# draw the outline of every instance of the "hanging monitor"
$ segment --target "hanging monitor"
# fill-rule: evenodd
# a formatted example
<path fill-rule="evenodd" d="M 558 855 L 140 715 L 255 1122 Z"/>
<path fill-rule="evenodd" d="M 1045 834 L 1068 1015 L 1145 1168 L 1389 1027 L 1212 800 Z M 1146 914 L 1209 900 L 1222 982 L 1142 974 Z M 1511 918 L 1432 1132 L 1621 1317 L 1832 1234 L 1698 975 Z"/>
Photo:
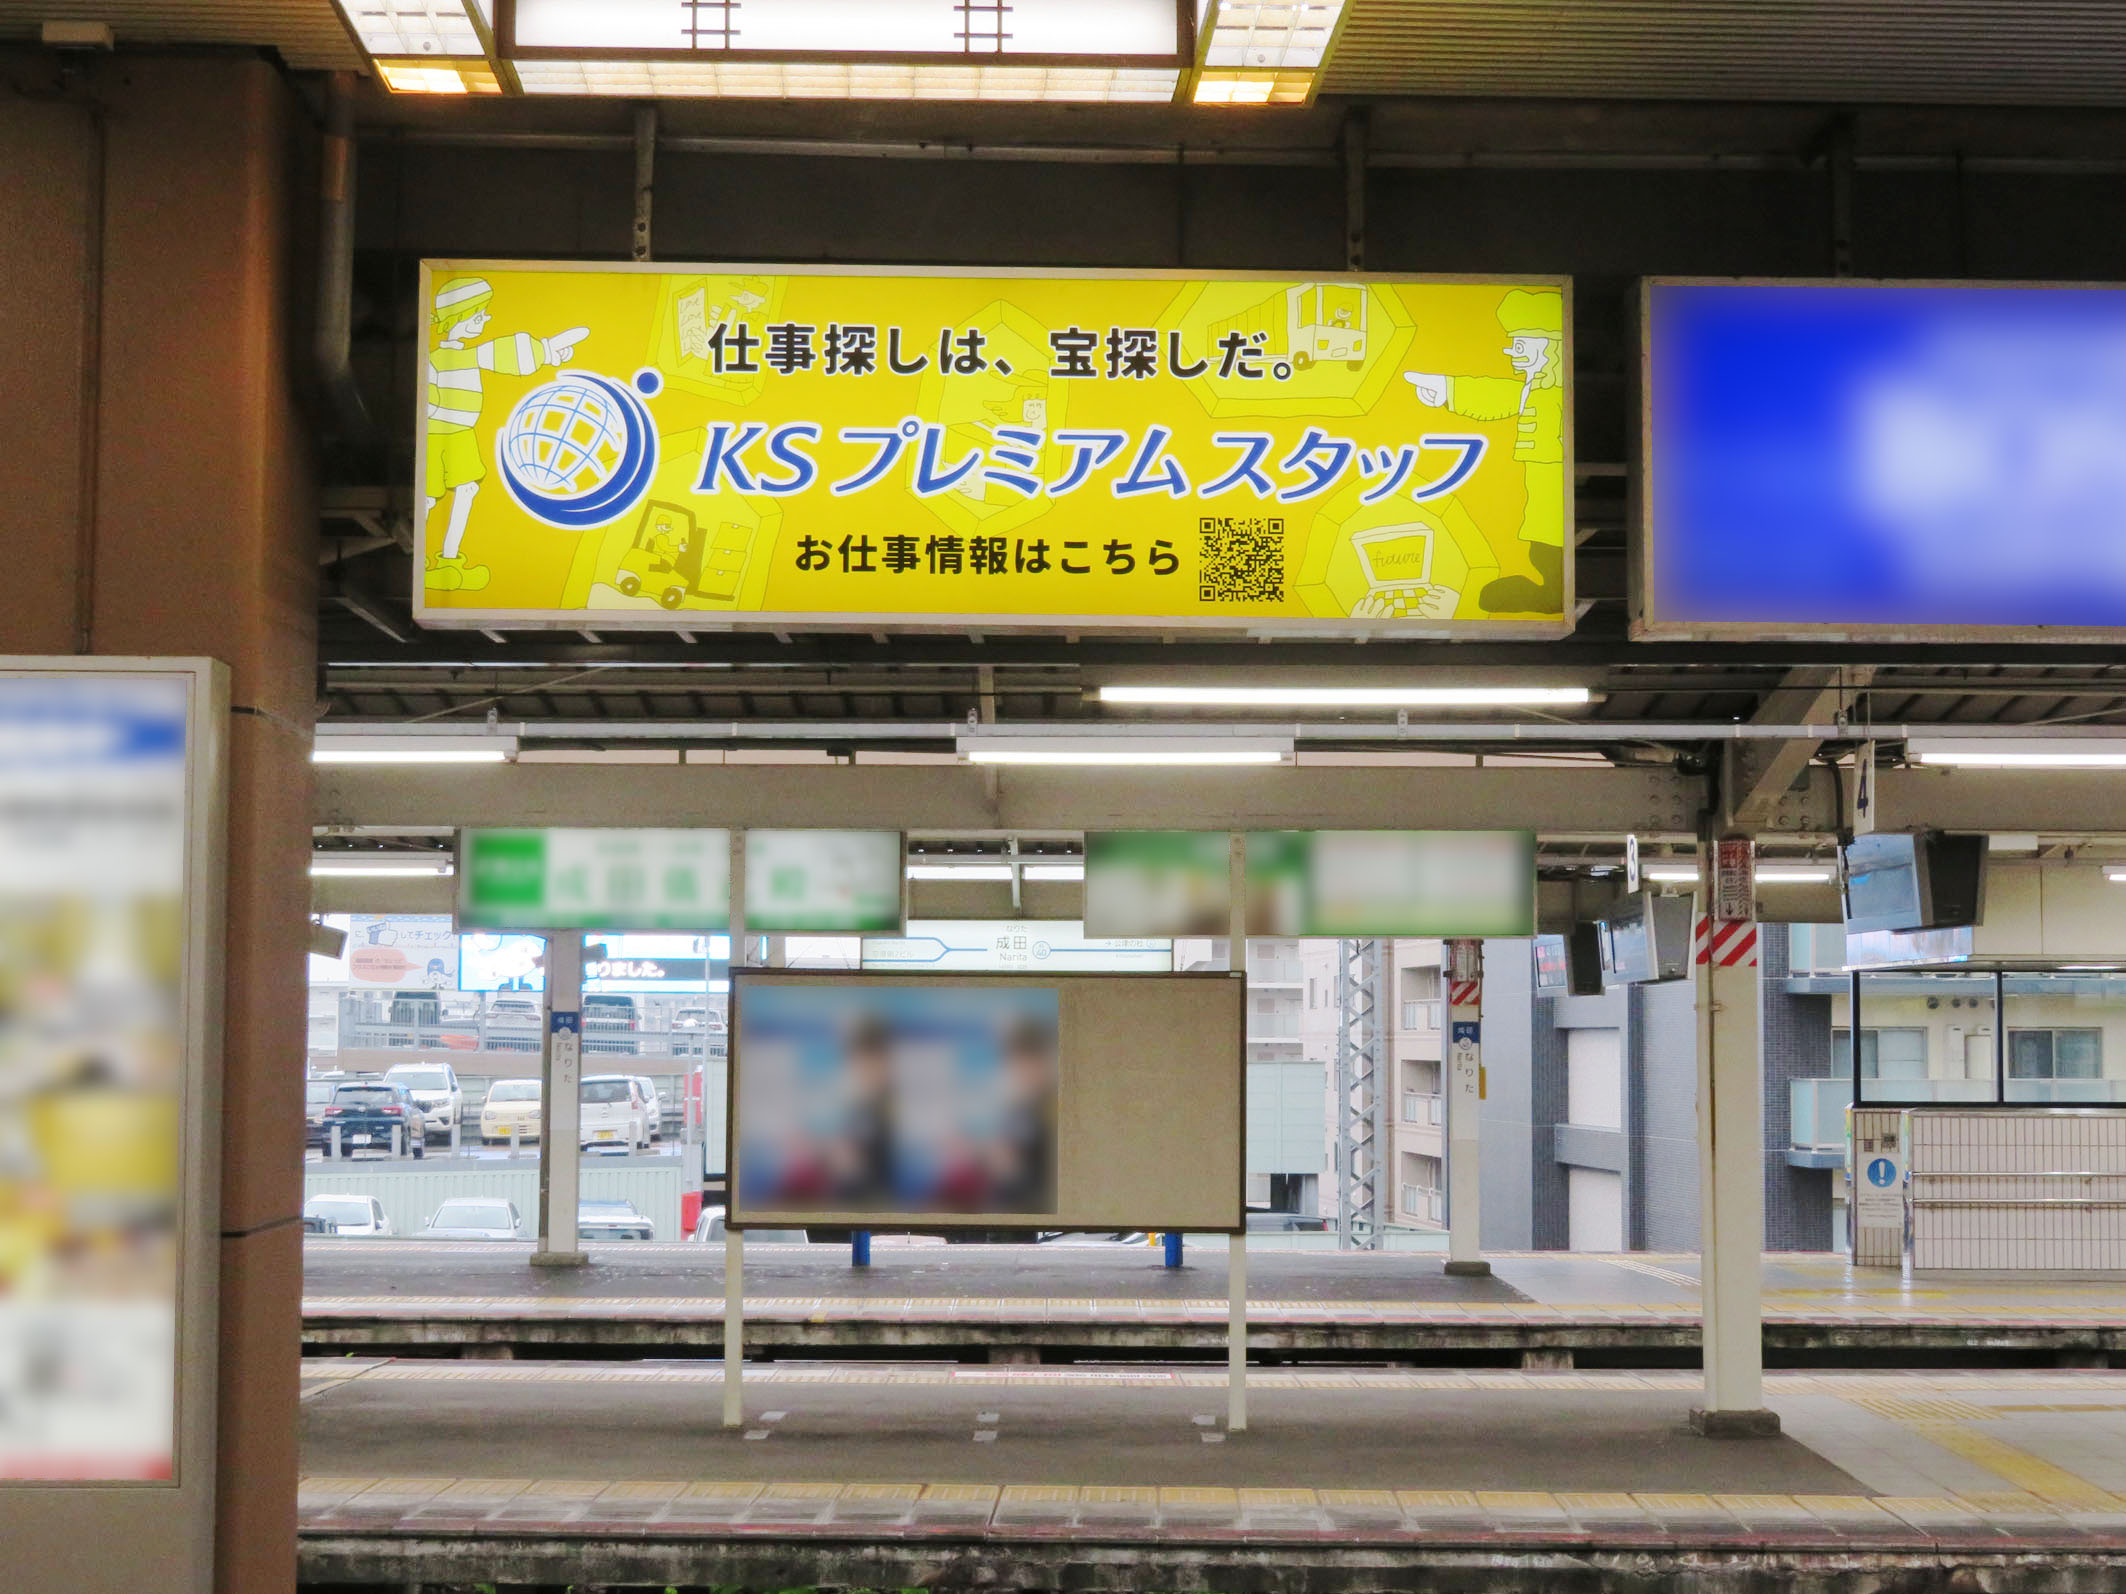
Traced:
<path fill-rule="evenodd" d="M 1845 888 L 1845 925 L 1849 934 L 1873 931 L 1910 931 L 1973 925 L 1982 918 L 1986 839 L 1983 835 L 1950 835 L 1939 832 L 1879 833 L 1856 837 L 1841 850 Z"/>
<path fill-rule="evenodd" d="M 1690 896 L 1662 896 L 1645 891 L 1625 898 L 1598 923 L 1601 968 L 1608 984 L 1659 983 L 1685 979 L 1691 968 L 1693 900 Z"/>

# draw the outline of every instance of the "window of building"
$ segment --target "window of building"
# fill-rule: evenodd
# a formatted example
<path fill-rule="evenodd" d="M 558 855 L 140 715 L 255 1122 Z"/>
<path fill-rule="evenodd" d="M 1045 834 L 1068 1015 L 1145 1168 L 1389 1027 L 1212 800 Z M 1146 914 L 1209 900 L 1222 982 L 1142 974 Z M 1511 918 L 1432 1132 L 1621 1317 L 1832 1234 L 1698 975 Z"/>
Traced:
<path fill-rule="evenodd" d="M 1927 1030 L 1919 1027 L 1874 1028 L 1864 1027 L 1861 1032 L 1861 1078 L 1866 1079 L 1923 1079 L 1927 1077 Z M 1850 1030 L 1838 1029 L 1832 1032 L 1833 1075 L 1849 1076 L 1852 1066 Z"/>
<path fill-rule="evenodd" d="M 2101 1028 L 2061 1028 L 2057 1029 L 2012 1029 L 2008 1032 L 2007 1065 L 2010 1079 L 2095 1079 L 2103 1077 Z"/>

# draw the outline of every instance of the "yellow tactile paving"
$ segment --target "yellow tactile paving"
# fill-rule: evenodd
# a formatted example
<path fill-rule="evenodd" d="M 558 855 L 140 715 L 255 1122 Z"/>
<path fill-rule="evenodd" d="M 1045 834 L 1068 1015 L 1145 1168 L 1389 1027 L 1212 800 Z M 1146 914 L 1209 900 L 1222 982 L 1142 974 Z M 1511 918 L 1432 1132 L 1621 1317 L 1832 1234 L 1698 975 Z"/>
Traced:
<path fill-rule="evenodd" d="M 1300 1488 L 1242 1488 L 1238 1490 L 1239 1502 L 1243 1508 L 1299 1507 L 1310 1508 L 1322 1503 L 1315 1490 Z"/>
<path fill-rule="evenodd" d="M 1569 1511 L 1596 1511 L 1613 1512 L 1637 1509 L 1637 1502 L 1629 1493 L 1569 1491 L 1557 1493 L 1553 1498 Z"/>
<path fill-rule="evenodd" d="M 839 1498 L 856 1501 L 913 1503 L 923 1495 L 923 1486 L 919 1484 L 861 1483 L 844 1486 Z"/>
<path fill-rule="evenodd" d="M 679 1498 L 700 1501 L 737 1502 L 749 1501 L 759 1494 L 763 1487 L 761 1483 L 731 1482 L 698 1482 L 685 1486 Z"/>
<path fill-rule="evenodd" d="M 2116 1496 L 2072 1472 L 2005 1441 L 1962 1425 L 1925 1425 L 1918 1429 L 1925 1439 L 1993 1473 L 2051 1504 L 2079 1510 L 2119 1510 L 2122 1504 Z"/>
<path fill-rule="evenodd" d="M 1473 1492 L 1429 1490 L 1409 1491 L 1394 1491 L 1396 1501 L 1406 1509 L 1432 1509 L 1453 1508 L 1476 1509 L 1477 1497 Z"/>

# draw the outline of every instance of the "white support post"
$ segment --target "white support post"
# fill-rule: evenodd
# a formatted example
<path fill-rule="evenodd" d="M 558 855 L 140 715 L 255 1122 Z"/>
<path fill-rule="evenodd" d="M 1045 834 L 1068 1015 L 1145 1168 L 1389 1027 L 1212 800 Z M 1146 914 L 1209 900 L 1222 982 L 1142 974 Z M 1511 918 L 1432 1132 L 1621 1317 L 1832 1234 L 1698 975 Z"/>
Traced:
<path fill-rule="evenodd" d="M 1229 1258 L 1228 1433 L 1247 1431 L 1246 1235 L 1242 1233 L 1229 1236 Z"/>
<path fill-rule="evenodd" d="M 1228 1417 L 1227 1432 L 1240 1433 L 1247 1429 L 1246 1235 L 1244 1231 L 1229 1237 Z M 1229 834 L 1229 969 L 1246 981 L 1247 920 L 1245 894 L 1245 833 L 1235 831 Z"/>
<path fill-rule="evenodd" d="M 737 1212 L 735 1170 L 727 1166 L 725 1257 L 724 1347 L 723 1427 L 731 1430 L 743 1426 L 743 1233 L 729 1225 L 729 1217 Z M 745 831 L 734 828 L 731 833 L 728 929 L 730 940 L 731 995 L 735 995 L 735 972 L 748 965 L 745 923 Z M 727 995 L 726 1016 L 727 1046 L 736 1032 L 736 1005 Z M 727 1060 L 727 1108 L 736 1105 Z"/>
<path fill-rule="evenodd" d="M 544 1051 L 539 1158 L 539 1240 L 531 1261 L 537 1266 L 576 1266 L 588 1260 L 579 1246 L 577 1226 L 580 1189 L 580 1133 L 582 935 L 574 931 L 549 934 L 546 951 L 546 990 L 547 1026 Z"/>
<path fill-rule="evenodd" d="M 1481 1255 L 1480 1210 L 1480 1148 L 1482 1103 L 1486 1095 L 1481 1046 L 1482 942 L 1473 938 L 1447 941 L 1446 1000 L 1448 1027 L 1448 1141 L 1449 1257 L 1443 1270 L 1451 1276 L 1488 1276 L 1492 1267 Z"/>
<path fill-rule="evenodd" d="M 1777 1434 L 1781 1421 L 1764 1403 L 1762 1381 L 1762 1255 L 1764 1228 L 1760 963 L 1753 912 L 1753 851 L 1750 843 L 1724 841 L 1706 848 L 1711 913 L 1697 921 L 1694 952 L 1697 993 L 1698 1130 L 1701 1198 L 1701 1275 L 1704 1405 L 1690 1412 L 1692 1430 L 1711 1437 L 1752 1437 Z"/>
<path fill-rule="evenodd" d="M 743 1234 L 727 1226 L 725 1236 L 725 1281 L 723 1365 L 724 1374 L 722 1424 L 727 1430 L 743 1426 L 744 1410 L 742 1381 L 743 1353 Z"/>

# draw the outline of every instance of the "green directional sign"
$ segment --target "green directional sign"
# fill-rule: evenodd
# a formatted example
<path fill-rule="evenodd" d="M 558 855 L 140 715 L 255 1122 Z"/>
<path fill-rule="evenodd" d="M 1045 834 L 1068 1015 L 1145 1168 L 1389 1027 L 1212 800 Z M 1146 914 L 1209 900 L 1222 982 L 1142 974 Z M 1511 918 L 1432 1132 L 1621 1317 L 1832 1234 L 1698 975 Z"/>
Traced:
<path fill-rule="evenodd" d="M 462 930 L 540 931 L 550 930 L 721 931 L 729 925 L 731 838 L 728 829 L 472 829 L 459 833 L 457 927 Z M 902 882 L 903 838 L 893 831 L 755 829 L 745 832 L 746 927 L 751 933 L 900 934 L 904 926 Z"/>
<path fill-rule="evenodd" d="M 459 929 L 532 931 L 593 929 L 710 931 L 724 929 L 730 916 L 730 834 L 723 829 L 620 829 L 468 830 L 459 834 L 457 916 Z"/>

